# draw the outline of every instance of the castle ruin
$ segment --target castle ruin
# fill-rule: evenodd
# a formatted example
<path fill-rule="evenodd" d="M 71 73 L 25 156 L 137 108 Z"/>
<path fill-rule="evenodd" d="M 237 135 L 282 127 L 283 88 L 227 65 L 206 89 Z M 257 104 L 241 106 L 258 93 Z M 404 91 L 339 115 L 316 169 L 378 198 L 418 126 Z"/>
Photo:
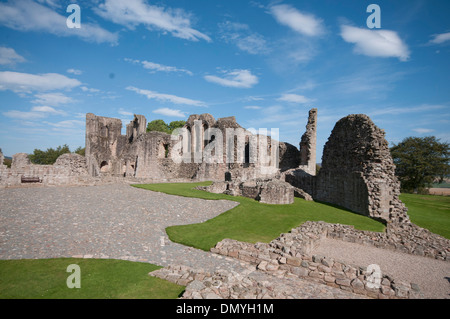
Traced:
<path fill-rule="evenodd" d="M 122 135 L 122 122 L 118 119 L 99 116 L 90 113 L 86 114 L 86 148 L 85 157 L 74 154 L 63 154 L 54 165 L 32 165 L 25 153 L 15 154 L 10 169 L 0 163 L 0 185 L 5 187 L 34 182 L 46 185 L 89 184 L 104 181 L 156 182 L 173 181 L 214 181 L 212 185 L 202 189 L 210 191 L 250 197 L 265 203 L 286 204 L 293 202 L 293 195 L 334 204 L 387 223 L 409 223 L 407 210 L 399 199 L 400 185 L 395 175 L 395 169 L 384 133 L 365 115 L 360 114 L 347 116 L 337 122 L 324 148 L 322 166 L 316 177 L 316 164 L 317 109 L 310 109 L 306 129 L 301 138 L 299 149 L 291 144 L 277 141 L 274 136 L 244 129 L 236 121 L 235 117 L 230 117 L 215 119 L 211 114 L 191 115 L 182 129 L 176 135 L 153 131 L 147 132 L 147 119 L 142 115 L 135 115 L 133 120 L 126 126 L 126 135 Z"/>

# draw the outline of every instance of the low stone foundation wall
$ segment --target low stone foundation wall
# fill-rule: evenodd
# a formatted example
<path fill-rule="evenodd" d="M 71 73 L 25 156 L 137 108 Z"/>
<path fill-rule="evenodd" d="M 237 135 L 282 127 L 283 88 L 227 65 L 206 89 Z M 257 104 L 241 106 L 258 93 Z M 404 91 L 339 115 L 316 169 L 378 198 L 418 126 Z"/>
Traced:
<path fill-rule="evenodd" d="M 271 180 L 255 179 L 256 180 L 240 181 L 231 181 L 215 182 L 209 186 L 200 186 L 196 189 L 207 191 L 213 193 L 222 193 L 234 196 L 242 196 L 254 199 L 260 201 L 261 203 L 274 204 L 292 204 L 294 201 L 294 192 L 295 188 L 288 183 L 275 179 Z"/>
<path fill-rule="evenodd" d="M 387 233 L 380 233 L 356 230 L 351 226 L 318 222 L 308 222 L 288 233 L 283 234 L 269 244 L 263 243 L 253 244 L 226 239 L 218 243 L 211 251 L 218 254 L 235 258 L 254 265 L 260 270 L 277 275 L 292 275 L 302 278 L 310 279 L 334 287 L 375 298 L 422 298 L 419 288 L 416 284 L 399 281 L 386 274 L 374 273 L 375 269 L 346 264 L 345 262 L 311 254 L 322 238 L 328 237 L 346 241 L 430 257 L 443 260 L 449 260 L 450 241 L 412 224 L 403 226 L 403 229 L 392 229 L 388 227 Z"/>
<path fill-rule="evenodd" d="M 300 299 L 309 298 L 332 299 L 367 299 L 368 297 L 361 295 L 356 295 L 342 290 L 338 292 L 332 288 L 324 287 L 329 289 L 317 289 L 317 284 L 308 281 L 292 280 L 296 276 L 276 277 L 254 270 L 256 268 L 240 273 L 222 269 L 217 270 L 213 273 L 205 271 L 201 269 L 196 269 L 181 265 L 172 265 L 149 273 L 149 275 L 163 279 L 186 287 L 181 299 Z"/>

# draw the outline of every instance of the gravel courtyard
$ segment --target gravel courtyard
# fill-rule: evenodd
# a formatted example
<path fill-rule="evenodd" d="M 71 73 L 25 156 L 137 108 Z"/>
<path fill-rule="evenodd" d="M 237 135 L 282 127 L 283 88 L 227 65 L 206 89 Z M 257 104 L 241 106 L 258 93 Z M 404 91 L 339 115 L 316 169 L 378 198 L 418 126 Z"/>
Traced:
<path fill-rule="evenodd" d="M 112 185 L 64 187 L 43 187 L 13 188 L 0 190 L 0 259 L 54 258 L 59 257 L 77 257 L 110 258 L 149 262 L 162 266 L 179 263 L 194 267 L 202 261 L 204 269 L 213 269 L 217 267 L 216 256 L 208 253 L 171 242 L 166 235 L 165 228 L 169 226 L 202 222 L 234 207 L 237 203 L 229 201 L 207 201 L 199 199 L 173 196 L 149 191 L 122 184 Z"/>
<path fill-rule="evenodd" d="M 165 228 L 172 225 L 198 223 L 212 218 L 236 206 L 238 203 L 224 200 L 212 201 L 174 196 L 132 187 L 124 184 L 95 186 L 9 188 L 0 190 L 0 259 L 24 259 L 70 257 L 99 258 L 108 258 L 147 262 L 163 266 L 174 264 L 180 264 L 212 272 L 219 269 L 224 269 L 249 275 L 254 271 L 239 261 L 171 242 L 165 232 Z M 363 298 L 345 291 L 305 280 L 299 279 L 295 283 L 302 298 Z M 345 247 L 341 245 L 341 251 L 333 246 L 334 242 L 324 242 L 317 253 L 348 259 L 346 251 L 350 256 L 355 254 L 355 247 Z M 450 263 L 442 262 L 437 266 L 450 277 Z M 448 298 L 446 289 L 439 288 L 437 298 Z M 424 266 L 429 262 L 436 266 L 436 261 L 421 257 Z M 261 273 L 268 280 L 276 279 Z M 427 282 L 425 278 L 421 278 L 420 283 Z M 364 258 L 364 250 L 358 253 Z M 394 258 L 386 255 L 378 258 Z"/>

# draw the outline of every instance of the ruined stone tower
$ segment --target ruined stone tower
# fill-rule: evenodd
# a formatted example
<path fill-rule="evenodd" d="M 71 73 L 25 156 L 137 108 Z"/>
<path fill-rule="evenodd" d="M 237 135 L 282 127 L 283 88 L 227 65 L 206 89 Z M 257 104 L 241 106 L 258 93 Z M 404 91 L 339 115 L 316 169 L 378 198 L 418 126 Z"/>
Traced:
<path fill-rule="evenodd" d="M 306 127 L 306 132 L 302 135 L 300 143 L 300 164 L 299 168 L 311 175 L 316 175 L 316 156 L 317 134 L 317 110 L 318 109 L 314 108 L 309 111 L 308 121 Z"/>
<path fill-rule="evenodd" d="M 353 211 L 384 221 L 397 223 L 409 221 L 404 204 L 399 200 L 400 190 L 400 184 L 395 174 L 395 166 L 389 150 L 384 131 L 376 126 L 366 114 L 354 114 L 343 118 L 337 122 L 324 148 L 321 169 L 317 177 L 315 198 L 345 207 Z"/>

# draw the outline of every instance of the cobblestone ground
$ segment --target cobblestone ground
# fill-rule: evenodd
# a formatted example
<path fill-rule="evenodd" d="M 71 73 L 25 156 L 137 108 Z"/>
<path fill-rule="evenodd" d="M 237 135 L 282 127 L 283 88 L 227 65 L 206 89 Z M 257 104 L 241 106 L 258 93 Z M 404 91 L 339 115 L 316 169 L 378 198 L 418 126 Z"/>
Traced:
<path fill-rule="evenodd" d="M 0 259 L 25 259 L 66 257 L 107 258 L 146 262 L 164 266 L 179 264 L 194 268 L 198 267 L 211 272 L 221 269 L 242 273 L 253 272 L 250 266 L 239 261 L 171 242 L 165 232 L 165 228 L 172 225 L 198 223 L 212 218 L 234 207 L 237 203 L 229 201 L 212 201 L 174 196 L 140 189 L 121 184 L 112 185 L 65 187 L 33 187 L 0 189 Z M 298 287 L 298 298 L 349 298 L 358 296 L 332 287 L 298 279 L 290 283 Z M 258 274 L 267 280 L 282 281 L 276 277 L 271 278 L 264 274 Z"/>

